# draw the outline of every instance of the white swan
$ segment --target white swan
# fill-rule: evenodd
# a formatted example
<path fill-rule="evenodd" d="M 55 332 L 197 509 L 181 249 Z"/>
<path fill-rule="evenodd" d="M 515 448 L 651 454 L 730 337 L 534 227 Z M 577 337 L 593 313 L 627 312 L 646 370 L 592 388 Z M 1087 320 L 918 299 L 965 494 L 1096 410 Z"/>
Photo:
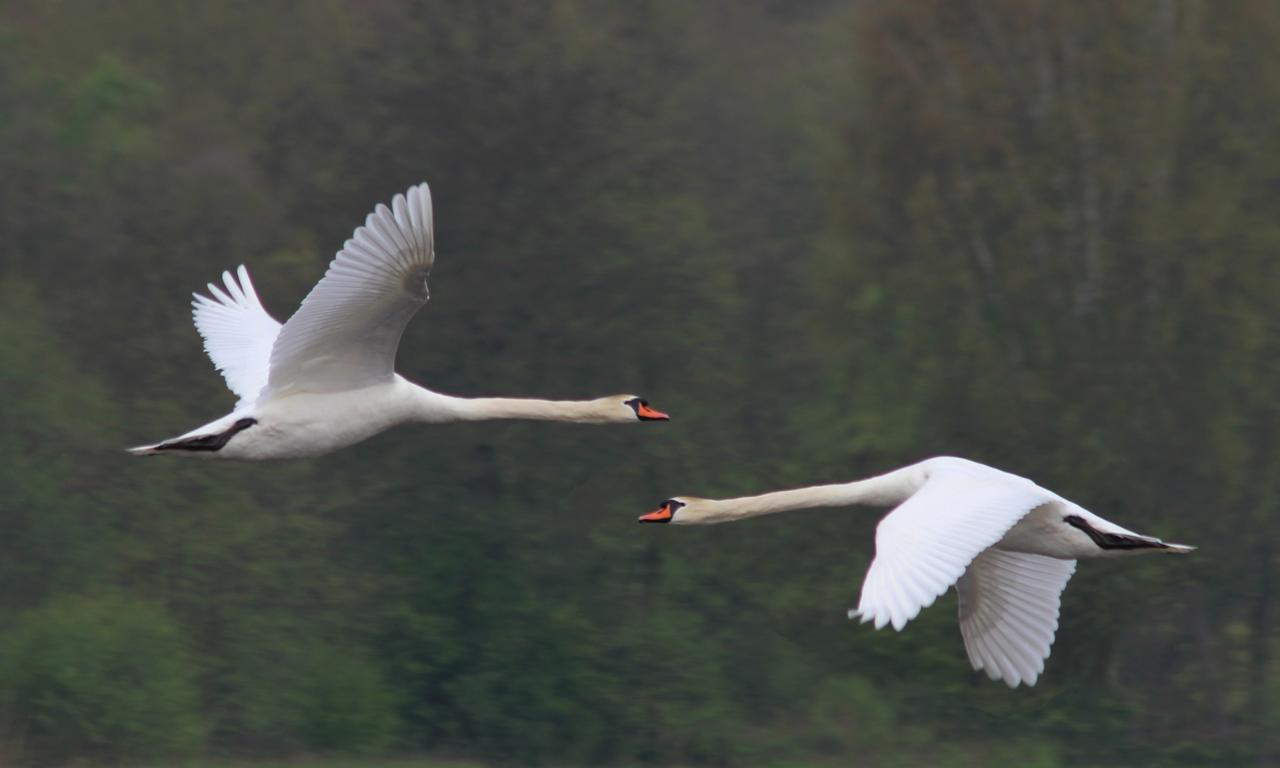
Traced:
<path fill-rule="evenodd" d="M 239 400 L 231 414 L 177 437 L 157 444 L 128 449 L 139 456 L 166 453 L 251 460 L 316 456 L 360 441 L 399 423 L 523 419 L 594 423 L 616 423 L 668 420 L 668 416 L 632 394 L 583 401 L 450 397 L 412 384 L 394 372 L 395 354 L 405 325 L 428 300 L 427 278 L 435 258 L 430 190 L 425 182 L 394 198 L 390 209 L 380 204 L 354 233 L 291 318 L 283 326 L 264 311 L 244 266 L 237 268 L 238 279 L 224 271 L 225 291 L 209 283 L 211 298 L 195 293 L 193 317 L 211 359 Z"/>
<path fill-rule="evenodd" d="M 640 518 L 641 523 L 710 524 L 796 509 L 864 504 L 896 507 L 877 525 L 875 557 L 866 574 L 858 607 L 848 613 L 880 628 L 890 623 L 897 631 L 954 584 L 959 596 L 959 623 L 972 667 L 1011 686 L 1033 685 L 1044 668 L 1057 629 L 1060 595 L 1076 566 L 1076 559 L 1151 552 L 1186 553 L 1195 547 L 1168 543 L 1121 528 L 1024 478 L 965 459 L 940 456 L 867 480 L 719 500 L 675 496 Z"/>

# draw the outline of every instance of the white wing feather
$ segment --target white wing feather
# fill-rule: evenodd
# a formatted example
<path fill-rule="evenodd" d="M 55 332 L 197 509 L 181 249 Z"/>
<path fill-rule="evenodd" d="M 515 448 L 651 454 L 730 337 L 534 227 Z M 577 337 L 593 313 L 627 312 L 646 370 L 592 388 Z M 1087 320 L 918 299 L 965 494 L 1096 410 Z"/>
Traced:
<path fill-rule="evenodd" d="M 394 198 L 390 209 L 380 204 L 331 262 L 325 274 L 280 331 L 270 355 L 269 393 L 278 394 L 291 389 L 310 391 L 336 391 L 359 388 L 387 380 L 393 375 L 398 342 L 409 320 L 428 299 L 426 280 L 434 260 L 431 201 L 429 187 L 423 183 Z"/>
<path fill-rule="evenodd" d="M 1006 532 L 1031 510 L 1058 497 L 1023 478 L 966 461 L 956 469 L 946 465 L 929 467 L 929 478 L 920 489 L 881 521 L 876 532 L 876 554 L 864 582 L 858 608 L 849 613 L 874 622 L 877 629 L 891 623 L 898 631 L 959 580 L 974 559 L 1002 538 Z"/>
<path fill-rule="evenodd" d="M 212 282 L 207 285 L 211 297 L 193 293 L 193 320 L 204 342 L 204 348 L 217 370 L 221 372 L 229 388 L 238 398 L 237 409 L 254 402 L 267 382 L 271 350 L 282 325 L 266 312 L 255 291 L 246 268 L 242 265 L 237 268 L 238 281 L 228 270 L 222 273 L 225 291 Z"/>
<path fill-rule="evenodd" d="M 976 558 L 957 584 L 960 626 L 969 658 L 975 670 L 984 670 L 992 680 L 1002 680 L 1012 688 L 1022 683 L 1034 685 L 1049 655 L 1058 624 L 1060 596 L 1076 567 L 1076 560 L 1063 560 L 1037 555 L 989 549 Z"/>

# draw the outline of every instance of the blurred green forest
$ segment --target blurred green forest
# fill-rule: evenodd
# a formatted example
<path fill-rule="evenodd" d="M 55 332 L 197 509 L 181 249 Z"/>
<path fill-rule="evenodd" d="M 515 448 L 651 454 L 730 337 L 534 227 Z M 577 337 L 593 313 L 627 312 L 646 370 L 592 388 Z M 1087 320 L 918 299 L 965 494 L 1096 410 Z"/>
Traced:
<path fill-rule="evenodd" d="M 762 2 L 655 0 L 201 2 L 0 0 L 0 637 L 0 763 L 30 764 L 429 755 L 494 764 L 604 765 L 1121 766 L 1268 765 L 1280 760 L 1277 558 L 1280 448 L 1280 5 L 1258 0 Z M 577 397 L 638 391 L 674 420 L 642 429 L 494 422 L 400 429 L 319 460 L 256 464 L 133 459 L 121 448 L 179 433 L 228 411 L 234 400 L 203 355 L 186 298 L 225 269 L 246 262 L 271 313 L 286 318 L 371 206 L 424 179 L 435 192 L 438 253 L 430 302 L 404 336 L 399 371 L 448 394 Z M 636 527 L 635 517 L 669 494 L 733 495 L 858 478 L 936 454 L 959 454 L 1026 475 L 1124 526 L 1202 546 L 1193 558 L 1084 563 L 1065 594 L 1056 648 L 1037 687 L 1012 691 L 968 669 L 950 595 L 897 635 L 846 621 L 871 554 L 877 511 L 835 509 L 707 528 Z"/>

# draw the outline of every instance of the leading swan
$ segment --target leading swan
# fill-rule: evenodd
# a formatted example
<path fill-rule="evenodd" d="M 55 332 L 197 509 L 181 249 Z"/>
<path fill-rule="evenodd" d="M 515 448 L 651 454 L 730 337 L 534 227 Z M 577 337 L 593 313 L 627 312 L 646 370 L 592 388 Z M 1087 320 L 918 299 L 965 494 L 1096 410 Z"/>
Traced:
<path fill-rule="evenodd" d="M 896 506 L 878 525 L 875 540 L 876 555 L 865 578 L 858 606 L 848 617 L 900 630 L 954 584 L 959 597 L 959 623 L 971 666 L 1010 686 L 1034 685 L 1048 658 L 1058 623 L 1060 594 L 1074 571 L 1077 559 L 1152 552 L 1185 553 L 1195 548 L 1134 533 L 1101 518 L 1025 478 L 961 458 L 937 457 L 866 480 L 720 500 L 679 496 L 663 501 L 657 510 L 638 518 L 645 523 L 711 524 L 795 509 L 859 505 Z"/>
<path fill-rule="evenodd" d="M 209 283 L 209 296 L 194 294 L 193 317 L 207 353 L 239 400 L 230 414 L 169 441 L 128 449 L 138 455 L 172 454 L 254 460 L 316 456 L 356 443 L 400 423 L 519 419 L 596 423 L 664 421 L 669 417 L 632 394 L 581 401 L 452 397 L 417 386 L 393 371 L 399 339 L 412 316 L 428 301 L 427 279 L 435 257 L 430 189 L 424 182 L 394 197 L 390 208 L 379 204 L 329 265 L 327 272 L 283 326 L 264 310 L 244 266 L 223 274 L 224 290 Z"/>

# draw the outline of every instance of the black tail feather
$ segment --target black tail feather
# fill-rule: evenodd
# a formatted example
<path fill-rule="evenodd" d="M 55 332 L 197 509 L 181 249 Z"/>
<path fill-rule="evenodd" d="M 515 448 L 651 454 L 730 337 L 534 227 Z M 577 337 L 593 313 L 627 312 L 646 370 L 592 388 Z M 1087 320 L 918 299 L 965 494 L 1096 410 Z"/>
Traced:
<path fill-rule="evenodd" d="M 1070 515 L 1063 518 L 1066 523 L 1084 532 L 1102 550 L 1171 549 L 1169 545 L 1157 539 L 1104 532 L 1097 530 L 1081 517 L 1074 515 Z"/>
<path fill-rule="evenodd" d="M 257 420 L 253 418 L 247 417 L 236 421 L 227 429 L 219 433 L 199 436 L 165 442 L 155 446 L 154 451 L 180 450 L 187 451 L 205 451 L 212 452 L 220 450 L 238 433 L 256 424 Z"/>

